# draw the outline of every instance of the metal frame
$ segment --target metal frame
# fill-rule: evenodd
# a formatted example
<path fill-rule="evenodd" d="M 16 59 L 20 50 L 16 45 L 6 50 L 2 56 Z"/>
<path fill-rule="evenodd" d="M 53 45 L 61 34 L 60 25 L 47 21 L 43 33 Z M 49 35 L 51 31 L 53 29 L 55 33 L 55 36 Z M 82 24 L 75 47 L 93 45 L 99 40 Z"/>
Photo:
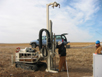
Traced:
<path fill-rule="evenodd" d="M 39 55 L 38 53 L 41 51 L 33 52 L 26 52 L 26 48 L 23 52 L 22 50 L 22 48 L 20 51 L 16 53 L 15 63 L 16 62 L 23 62 L 32 63 L 36 63 L 42 56 L 43 58 L 42 54 Z M 30 54 L 29 58 L 26 58 L 25 54 L 28 55 L 26 54 Z M 31 59 L 31 61 L 29 62 L 25 61 L 25 59 Z M 33 58 L 34 56 L 38 56 L 36 55 L 40 56 L 37 58 Z M 24 57 L 20 57 L 20 54 L 24 55 L 22 56 Z M 24 61 L 20 61 L 20 59 L 24 59 Z M 35 61 L 32 60 L 35 59 Z"/>
<path fill-rule="evenodd" d="M 46 72 L 50 72 L 57 73 L 59 71 L 52 70 L 53 64 L 53 57 L 52 57 L 54 54 L 55 49 L 55 45 L 56 41 L 53 42 L 53 38 L 52 29 L 52 22 L 53 21 L 49 20 L 49 7 L 51 4 L 53 8 L 59 6 L 60 9 L 60 4 L 56 2 L 52 3 L 50 3 L 46 5 L 46 8 L 47 12 L 46 10 L 47 16 L 46 15 L 47 19 L 47 29 L 50 33 L 51 42 L 52 48 L 53 49 L 48 49 L 48 53 L 47 62 L 47 67 Z M 47 44 L 48 44 L 48 43 L 47 42 Z"/>

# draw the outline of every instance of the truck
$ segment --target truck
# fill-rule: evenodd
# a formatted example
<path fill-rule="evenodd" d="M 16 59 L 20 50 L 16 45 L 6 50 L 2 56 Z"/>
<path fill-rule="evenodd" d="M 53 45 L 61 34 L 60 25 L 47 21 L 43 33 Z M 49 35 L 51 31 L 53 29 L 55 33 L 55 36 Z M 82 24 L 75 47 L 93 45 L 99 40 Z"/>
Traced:
<path fill-rule="evenodd" d="M 64 33 L 60 35 L 55 35 L 56 41 L 56 45 L 58 42 L 59 41 L 60 41 L 64 43 L 65 45 L 69 43 L 68 41 L 67 43 L 67 39 L 65 35 L 69 35 L 66 33 Z M 35 40 L 34 40 L 30 42 L 30 44 L 32 48 L 37 48 L 35 47 L 39 46 L 39 39 Z M 46 46 L 46 41 L 47 37 L 46 36 L 42 36 L 42 45 L 45 46 Z M 53 38 L 54 40 L 54 36 L 53 34 Z"/>

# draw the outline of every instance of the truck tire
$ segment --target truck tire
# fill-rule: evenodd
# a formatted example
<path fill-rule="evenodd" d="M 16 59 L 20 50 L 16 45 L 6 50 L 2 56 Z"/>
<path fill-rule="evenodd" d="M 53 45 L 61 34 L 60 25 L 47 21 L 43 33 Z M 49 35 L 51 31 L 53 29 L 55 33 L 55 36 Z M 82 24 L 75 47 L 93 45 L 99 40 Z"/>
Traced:
<path fill-rule="evenodd" d="M 31 48 L 36 48 L 36 44 L 34 43 L 30 45 L 33 47 Z"/>

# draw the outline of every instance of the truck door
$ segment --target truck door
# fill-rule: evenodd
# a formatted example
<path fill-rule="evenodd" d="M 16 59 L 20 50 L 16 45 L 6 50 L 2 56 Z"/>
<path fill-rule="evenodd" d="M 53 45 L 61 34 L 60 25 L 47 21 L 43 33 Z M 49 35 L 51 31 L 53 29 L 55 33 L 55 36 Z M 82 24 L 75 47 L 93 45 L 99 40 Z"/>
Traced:
<path fill-rule="evenodd" d="M 66 43 L 67 41 L 67 39 L 65 35 L 68 35 L 68 33 L 63 33 L 62 35 L 61 33 L 62 38 Z"/>
<path fill-rule="evenodd" d="M 66 42 L 67 42 L 67 37 L 66 39 L 65 35 L 62 35 L 62 39 Z"/>

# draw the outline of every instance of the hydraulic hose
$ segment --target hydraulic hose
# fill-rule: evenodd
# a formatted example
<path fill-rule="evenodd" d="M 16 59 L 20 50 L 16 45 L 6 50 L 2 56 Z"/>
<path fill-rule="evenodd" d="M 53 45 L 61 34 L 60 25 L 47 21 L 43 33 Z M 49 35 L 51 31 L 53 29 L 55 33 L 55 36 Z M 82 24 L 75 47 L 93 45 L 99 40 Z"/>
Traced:
<path fill-rule="evenodd" d="M 43 47 L 42 50 L 42 54 L 44 57 L 48 56 L 47 48 L 45 47 Z"/>
<path fill-rule="evenodd" d="M 41 29 L 39 32 L 39 50 L 43 49 L 42 48 L 42 35 L 43 31 L 45 31 L 47 36 L 47 41 L 48 43 L 47 48 L 51 49 L 49 48 L 51 48 L 51 44 L 50 35 L 49 31 L 46 29 Z"/>

